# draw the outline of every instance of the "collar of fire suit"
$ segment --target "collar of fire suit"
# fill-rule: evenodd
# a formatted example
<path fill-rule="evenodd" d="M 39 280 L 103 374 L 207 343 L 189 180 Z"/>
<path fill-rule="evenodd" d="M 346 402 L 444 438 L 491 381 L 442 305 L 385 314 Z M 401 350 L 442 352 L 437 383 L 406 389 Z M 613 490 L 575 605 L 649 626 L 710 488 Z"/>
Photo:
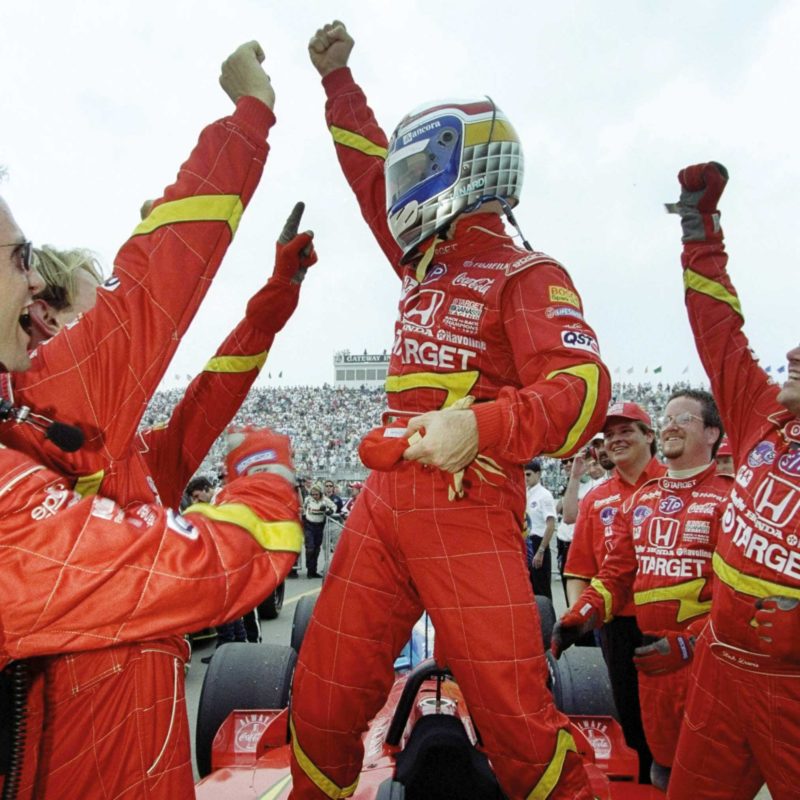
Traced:
<path fill-rule="evenodd" d="M 667 470 L 667 477 L 674 479 L 685 479 L 693 477 L 708 469 L 711 464 L 711 462 L 700 466 L 683 470 L 673 470 L 669 468 Z"/>
<path fill-rule="evenodd" d="M 613 473 L 615 479 L 623 486 L 637 488 L 650 480 L 654 478 L 663 476 L 665 473 L 665 466 L 654 456 L 653 456 L 637 479 L 633 483 L 629 483 L 616 468 Z"/>
<path fill-rule="evenodd" d="M 508 238 L 502 217 L 495 212 L 482 212 L 478 211 L 465 216 L 460 216 L 452 223 L 446 235 L 438 234 L 427 239 L 420 243 L 416 252 L 421 253 L 420 261 L 427 256 L 429 261 L 436 256 L 435 249 L 428 257 L 428 252 L 432 245 L 437 246 L 451 244 L 457 237 L 459 248 L 468 248 L 470 244 L 488 235 Z M 419 262 L 415 267 L 415 271 L 419 271 Z"/>

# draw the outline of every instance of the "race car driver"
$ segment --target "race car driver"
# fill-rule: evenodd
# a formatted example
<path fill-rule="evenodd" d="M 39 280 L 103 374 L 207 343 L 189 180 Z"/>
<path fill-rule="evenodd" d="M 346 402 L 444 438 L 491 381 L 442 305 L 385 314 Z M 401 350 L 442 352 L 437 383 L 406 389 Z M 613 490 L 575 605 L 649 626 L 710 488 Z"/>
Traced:
<path fill-rule="evenodd" d="M 666 476 L 654 477 L 631 494 L 612 524 L 612 545 L 599 573 L 554 628 L 552 647 L 555 655 L 574 642 L 577 635 L 610 619 L 633 598 L 638 626 L 644 636 L 644 644 L 636 649 L 634 661 L 639 672 L 639 690 L 644 730 L 653 759 L 651 782 L 663 790 L 668 782 L 682 720 L 694 639 L 704 624 L 710 608 L 713 579 L 711 560 L 716 541 L 718 521 L 732 483 L 730 476 L 718 475 L 714 455 L 723 431 L 713 396 L 703 390 L 679 389 L 671 395 L 660 423 L 660 441 L 669 467 Z"/>
<path fill-rule="evenodd" d="M 744 335 L 741 304 L 728 274 L 718 202 L 729 176 L 724 166 L 711 162 L 688 167 L 680 171 L 681 200 L 668 208 L 681 215 L 684 246 L 682 260 L 686 303 L 697 347 L 718 402 L 738 470 L 722 520 L 713 566 L 716 578 L 710 620 L 697 644 L 684 724 L 678 745 L 668 796 L 674 799 L 747 800 L 754 797 L 764 780 L 774 800 L 796 798 L 800 781 L 800 557 L 798 550 L 800 510 L 800 346 L 788 352 L 788 378 L 782 387 L 776 386 L 758 364 Z"/>
<path fill-rule="evenodd" d="M 328 96 L 327 119 L 341 165 L 369 225 L 403 286 L 387 385 L 390 406 L 385 427 L 370 434 L 361 445 L 362 459 L 373 467 L 339 541 L 300 654 L 294 683 L 292 721 L 293 798 L 345 798 L 354 793 L 364 754 L 361 735 L 384 702 L 393 678 L 392 664 L 424 607 L 432 618 L 448 664 L 460 685 L 499 780 L 507 797 L 589 798 L 590 792 L 572 738 L 545 687 L 545 667 L 535 605 L 523 555 L 522 532 L 525 496 L 521 466 L 538 453 L 567 455 L 586 442 L 601 424 L 609 394 L 609 377 L 567 271 L 548 256 L 518 248 L 504 230 L 501 213 L 518 200 L 522 177 L 521 147 L 511 124 L 490 99 L 435 105 L 402 121 L 389 144 L 346 65 L 354 42 L 341 22 L 319 29 L 308 48 Z"/>
<path fill-rule="evenodd" d="M 267 152 L 265 136 L 274 121 L 272 84 L 260 65 L 264 54 L 256 42 L 240 46 L 223 65 L 220 83 L 237 106 L 234 114 L 207 127 L 177 179 L 119 252 L 113 276 L 99 292 L 95 308 L 36 352 L 29 373 L 0 376 L 3 397 L 17 408 L 32 408 L 26 418 L 40 421 L 55 416 L 84 430 L 85 444 L 76 452 L 66 453 L 18 416 L 0 426 L 0 441 L 26 452 L 63 475 L 80 494 L 91 494 L 99 488 L 126 508 L 156 500 L 145 470 L 131 470 L 128 456 L 142 412 L 209 285 L 259 179 Z M 93 743 L 101 741 L 114 753 L 112 769 L 103 769 L 102 782 L 110 796 L 190 796 L 193 789 L 183 697 L 182 662 L 187 654 L 181 638 L 115 647 L 42 661 L 34 672 L 29 701 L 29 728 L 43 735 L 28 738 L 21 792 L 31 792 L 44 775 L 58 774 L 58 784 L 49 784 L 49 791 L 61 797 L 89 797 L 98 777 L 98 759 Z"/>
<path fill-rule="evenodd" d="M 609 407 L 603 429 L 605 450 L 615 466 L 609 479 L 590 490 L 581 501 L 565 569 L 566 585 L 569 605 L 574 604 L 582 592 L 599 572 L 611 545 L 612 524 L 626 500 L 643 484 L 664 474 L 666 470 L 656 457 L 655 434 L 650 416 L 641 406 L 632 402 L 616 402 Z M 649 782 L 652 758 L 643 729 L 638 690 L 638 675 L 633 661 L 635 648 L 642 645 L 641 632 L 637 624 L 632 600 L 599 630 L 615 703 L 627 744 L 636 750 L 639 756 L 640 782 Z"/>

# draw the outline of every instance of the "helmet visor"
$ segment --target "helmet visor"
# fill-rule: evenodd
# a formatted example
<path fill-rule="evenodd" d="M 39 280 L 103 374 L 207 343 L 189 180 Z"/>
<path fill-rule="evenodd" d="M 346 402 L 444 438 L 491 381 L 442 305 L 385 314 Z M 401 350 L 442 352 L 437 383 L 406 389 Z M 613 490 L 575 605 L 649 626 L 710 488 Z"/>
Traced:
<path fill-rule="evenodd" d="M 420 126 L 405 133 L 399 133 L 390 146 L 385 168 L 387 199 L 387 209 L 391 209 L 398 201 L 408 196 L 420 202 L 434 196 L 454 183 L 459 175 L 462 132 L 462 124 L 457 118 L 448 116 Z"/>

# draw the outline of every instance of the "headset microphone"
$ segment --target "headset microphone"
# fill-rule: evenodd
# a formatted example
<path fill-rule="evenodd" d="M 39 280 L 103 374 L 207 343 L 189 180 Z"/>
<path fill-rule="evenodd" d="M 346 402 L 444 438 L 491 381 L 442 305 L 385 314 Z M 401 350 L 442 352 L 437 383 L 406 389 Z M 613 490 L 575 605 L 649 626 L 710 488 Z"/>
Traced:
<path fill-rule="evenodd" d="M 0 398 L 0 421 L 11 419 L 18 423 L 29 424 L 43 432 L 44 436 L 64 452 L 75 452 L 83 446 L 85 439 L 83 431 L 78 427 L 59 422 L 39 414 L 33 413 L 28 406 L 15 407 L 8 401 Z"/>

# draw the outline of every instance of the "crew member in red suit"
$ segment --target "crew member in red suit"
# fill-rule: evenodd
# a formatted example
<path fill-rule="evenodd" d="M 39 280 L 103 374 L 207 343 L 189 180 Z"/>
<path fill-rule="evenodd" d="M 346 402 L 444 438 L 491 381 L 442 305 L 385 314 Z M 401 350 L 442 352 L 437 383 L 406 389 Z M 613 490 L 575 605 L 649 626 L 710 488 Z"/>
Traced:
<path fill-rule="evenodd" d="M 234 418 L 266 360 L 276 334 L 282 329 L 297 307 L 301 284 L 308 268 L 317 261 L 311 230 L 297 233 L 305 204 L 297 203 L 279 236 L 273 273 L 265 285 L 249 300 L 244 317 L 223 342 L 198 376 L 189 385 L 184 395 L 172 411 L 169 421 L 141 431 L 135 444 L 132 469 L 141 469 L 142 456 L 162 503 L 168 507 L 177 508 L 186 484 L 199 467 L 212 445 Z M 34 263 L 45 281 L 45 288 L 35 296 L 30 312 L 33 344 L 39 346 L 94 306 L 100 271 L 90 251 L 82 249 L 62 250 L 46 246 L 34 249 Z"/>
<path fill-rule="evenodd" d="M 371 472 L 341 536 L 299 658 L 292 695 L 293 798 L 345 798 L 354 792 L 363 760 L 362 732 L 383 704 L 393 680 L 393 662 L 424 608 L 429 612 L 448 663 L 465 696 L 498 779 L 508 797 L 590 798 L 591 794 L 565 718 L 555 708 L 545 685 L 545 667 L 536 609 L 523 554 L 524 486 L 522 465 L 539 453 L 566 457 L 587 441 L 603 422 L 610 381 L 578 295 L 565 269 L 549 256 L 518 247 L 504 228 L 503 215 L 519 198 L 522 180 L 522 151 L 511 123 L 490 99 L 430 105 L 403 120 L 389 143 L 346 66 L 354 41 L 338 21 L 319 30 L 308 47 L 328 97 L 327 120 L 341 165 L 370 227 L 401 283 L 400 310 L 386 385 L 389 407 L 383 426 L 367 436 L 359 450 Z"/>
<path fill-rule="evenodd" d="M 729 501 L 725 509 L 713 563 L 716 578 L 710 620 L 697 645 L 683 728 L 677 750 L 669 792 L 671 798 L 750 800 L 765 780 L 773 800 L 796 798 L 800 781 L 800 491 L 800 346 L 788 351 L 788 378 L 781 388 L 775 385 L 755 360 L 743 330 L 742 306 L 727 272 L 727 260 L 717 205 L 729 175 L 723 166 L 710 161 L 680 171 L 681 200 L 670 209 L 681 215 L 684 245 L 682 258 L 686 303 L 699 354 L 711 382 L 730 441 L 737 470 Z"/>
<path fill-rule="evenodd" d="M 665 790 L 673 761 L 682 719 L 692 657 L 693 639 L 704 626 L 710 607 L 713 579 L 711 563 L 721 511 L 730 490 L 732 478 L 717 473 L 714 455 L 722 435 L 721 421 L 712 396 L 703 390 L 681 389 L 671 395 L 660 423 L 661 446 L 668 465 L 667 475 L 654 477 L 632 493 L 613 522 L 611 549 L 599 572 L 555 627 L 551 644 L 556 657 L 582 633 L 611 619 L 633 599 L 638 626 L 645 641 L 635 652 L 643 726 L 652 758 L 651 783 Z"/>
<path fill-rule="evenodd" d="M 599 572 L 611 546 L 613 523 L 623 504 L 635 490 L 655 477 L 661 477 L 667 470 L 656 458 L 655 434 L 649 414 L 634 402 L 619 402 L 611 405 L 603 428 L 605 450 L 614 467 L 609 478 L 589 491 L 581 501 L 565 569 L 568 600 L 571 606 Z M 601 640 L 615 702 L 627 743 L 639 754 L 640 780 L 649 783 L 651 756 L 643 729 L 638 690 L 638 675 L 633 662 L 635 648 L 642 645 L 641 632 L 636 624 L 635 609 L 632 600 L 600 629 Z"/>
<path fill-rule="evenodd" d="M 288 441 L 265 430 L 233 434 L 227 462 L 230 474 L 242 476 L 227 487 L 214 505 L 195 505 L 184 518 L 149 502 L 131 505 L 127 513 L 112 501 L 98 496 L 82 500 L 65 479 L 17 451 L 0 445 L 0 588 L 3 640 L 0 650 L 0 670 L 15 660 L 14 670 L 23 675 L 21 665 L 36 671 L 38 662 L 19 660 L 51 654 L 98 650 L 112 654 L 107 663 L 124 666 L 125 649 L 114 644 L 173 633 L 225 618 L 246 608 L 252 582 L 278 583 L 289 569 L 302 540 L 292 476 Z M 24 371 L 30 363 L 27 350 L 31 296 L 43 283 L 30 264 L 30 248 L 5 203 L 0 200 L 0 370 Z M 77 758 L 82 750 L 92 752 L 95 766 L 81 782 L 84 797 L 92 797 L 114 783 L 118 764 L 125 759 L 114 750 L 115 736 L 91 737 L 103 729 L 86 729 L 82 719 L 49 720 L 64 738 L 48 750 Z M 77 796 L 68 786 L 59 786 L 60 774 L 50 772 L 53 760 L 40 760 L 35 791 L 23 778 L 18 761 L 12 760 L 12 770 L 0 777 L 0 785 L 17 797 Z M 174 766 L 177 742 L 157 737 L 157 727 L 140 727 L 135 743 L 140 756 L 162 754 L 152 762 L 154 773 L 159 771 L 158 759 Z M 81 657 L 63 657 L 65 665 L 75 671 L 69 684 L 76 688 L 84 674 L 80 672 Z M 47 713 L 60 716 L 56 686 Z M 37 740 L 41 731 L 28 719 L 28 734 Z M 15 409 L 4 402 L 0 414 L 15 414 Z M 145 722 L 148 713 L 143 708 L 136 718 Z M 26 749 L 33 759 L 45 751 Z"/>
<path fill-rule="evenodd" d="M 66 486 L 85 496 L 101 490 L 127 510 L 158 500 L 142 456 L 138 466 L 130 456 L 140 418 L 215 273 L 261 175 L 267 152 L 266 135 L 273 122 L 274 91 L 260 63 L 264 55 L 255 41 L 241 46 L 223 65 L 220 83 L 237 106 L 235 113 L 207 127 L 179 175 L 117 255 L 114 273 L 98 293 L 96 307 L 36 351 L 30 372 L 0 375 L 1 396 L 18 408 L 29 407 L 33 421 L 52 416 L 84 430 L 85 442 L 77 452 L 65 452 L 17 416 L 0 426 L 1 442 L 29 454 L 64 477 Z M 186 649 L 181 637 L 136 644 L 117 644 L 98 650 L 42 660 L 33 670 L 21 796 L 72 798 L 93 796 L 100 785 L 108 796 L 191 797 L 193 784 L 182 678 Z M 259 598 L 245 598 L 251 608 Z"/>

